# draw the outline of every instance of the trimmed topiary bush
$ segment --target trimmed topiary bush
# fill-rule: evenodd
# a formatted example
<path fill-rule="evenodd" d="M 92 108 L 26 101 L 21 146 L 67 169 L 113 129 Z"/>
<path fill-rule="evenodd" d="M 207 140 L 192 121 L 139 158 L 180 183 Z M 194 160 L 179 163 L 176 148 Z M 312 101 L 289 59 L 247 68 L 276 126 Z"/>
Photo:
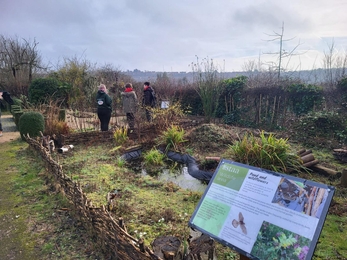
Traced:
<path fill-rule="evenodd" d="M 15 124 L 17 127 L 18 130 L 19 128 L 19 120 L 21 116 L 22 116 L 24 112 L 22 111 L 17 111 L 13 113 L 14 120 Z"/>
<path fill-rule="evenodd" d="M 45 123 L 43 115 L 39 112 L 29 111 L 29 112 L 22 113 L 24 114 L 19 118 L 19 129 L 22 140 L 25 140 L 24 135 L 25 137 L 28 133 L 31 138 L 36 137 L 41 135 L 40 130 L 43 134 L 45 127 Z"/>
<path fill-rule="evenodd" d="M 10 107 L 12 115 L 14 115 L 15 112 L 17 112 L 21 111 L 21 107 L 17 105 L 11 105 L 11 109 Z"/>

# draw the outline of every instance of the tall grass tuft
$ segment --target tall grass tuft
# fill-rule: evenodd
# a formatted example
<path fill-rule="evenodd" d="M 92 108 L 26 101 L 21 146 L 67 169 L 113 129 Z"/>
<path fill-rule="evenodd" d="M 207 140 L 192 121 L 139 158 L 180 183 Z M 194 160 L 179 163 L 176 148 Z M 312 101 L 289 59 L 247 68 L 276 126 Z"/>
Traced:
<path fill-rule="evenodd" d="M 114 139 L 117 145 L 121 145 L 127 141 L 128 139 L 128 129 L 125 127 L 118 127 L 120 128 L 116 128 L 113 134 Z"/>
<path fill-rule="evenodd" d="M 184 113 L 179 102 L 171 103 L 169 107 L 165 109 L 160 108 L 156 108 L 152 109 L 154 118 L 153 123 L 155 125 L 156 129 L 163 130 L 169 127 L 173 124 L 179 123 L 180 118 L 184 117 Z"/>
<path fill-rule="evenodd" d="M 162 152 L 154 148 L 144 153 L 144 159 L 145 165 L 158 166 L 164 165 L 164 160 L 165 156 Z"/>
<path fill-rule="evenodd" d="M 233 145 L 229 145 L 226 155 L 231 155 L 235 161 L 246 164 L 278 172 L 287 172 L 304 170 L 300 157 L 295 153 L 291 152 L 291 148 L 287 139 L 280 138 L 280 139 L 275 138 L 273 134 L 266 136 L 265 135 L 264 131 L 262 131 L 259 138 L 253 136 L 253 134 L 246 134 L 243 139 L 237 142 Z"/>
<path fill-rule="evenodd" d="M 180 127 L 175 125 L 171 125 L 171 127 L 167 128 L 167 130 L 162 133 L 158 140 L 159 142 L 159 144 L 163 144 L 166 145 L 166 151 L 168 151 L 170 149 L 177 151 L 179 150 L 179 145 L 187 141 L 184 139 L 185 133 L 184 129 Z"/>

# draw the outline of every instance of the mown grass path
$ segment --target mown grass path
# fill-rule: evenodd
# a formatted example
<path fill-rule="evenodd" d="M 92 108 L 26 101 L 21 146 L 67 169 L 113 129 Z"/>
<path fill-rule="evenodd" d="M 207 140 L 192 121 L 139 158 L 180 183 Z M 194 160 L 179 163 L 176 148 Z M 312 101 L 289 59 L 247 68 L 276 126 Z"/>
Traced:
<path fill-rule="evenodd" d="M 27 143 L 17 141 L 15 142 L 10 142 L 2 143 L 0 147 L 0 246 L 0 259 L 20 259 L 24 260 L 29 259 L 37 259 L 32 243 L 28 242 L 28 231 L 27 222 L 28 218 L 27 211 L 25 208 L 25 202 L 22 197 L 13 192 L 13 183 L 18 173 L 17 169 L 13 166 L 17 160 L 16 156 L 16 152 L 27 147 Z"/>

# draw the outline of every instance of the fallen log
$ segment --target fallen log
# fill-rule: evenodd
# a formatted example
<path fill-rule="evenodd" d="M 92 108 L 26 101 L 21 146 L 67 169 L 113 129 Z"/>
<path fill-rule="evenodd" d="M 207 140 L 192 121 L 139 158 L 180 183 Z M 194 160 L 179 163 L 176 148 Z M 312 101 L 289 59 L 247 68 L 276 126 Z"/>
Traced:
<path fill-rule="evenodd" d="M 345 153 L 347 153 L 347 150 L 345 149 L 333 149 L 334 152 Z"/>
<path fill-rule="evenodd" d="M 347 161 L 347 150 L 345 149 L 334 149 L 333 152 L 333 154 L 336 159 L 346 163 Z"/>
<path fill-rule="evenodd" d="M 298 155 L 301 157 L 302 157 L 309 154 L 312 154 L 312 150 L 307 150 L 302 153 Z"/>
<path fill-rule="evenodd" d="M 314 160 L 315 160 L 315 159 L 312 153 L 311 153 L 309 154 L 308 154 L 304 156 L 301 157 L 301 161 L 302 160 L 304 164 L 308 162 L 310 162 Z"/>
<path fill-rule="evenodd" d="M 311 161 L 310 161 L 303 164 L 304 167 L 308 168 L 318 164 L 319 162 L 320 161 L 316 159 Z"/>
<path fill-rule="evenodd" d="M 320 173 L 329 175 L 334 176 L 338 178 L 341 177 L 341 172 L 339 172 L 335 170 L 325 167 L 321 165 L 318 164 L 313 166 L 312 165 L 311 169 Z"/>
<path fill-rule="evenodd" d="M 305 148 L 301 148 L 303 149 L 300 149 L 297 153 L 299 156 L 307 150 Z"/>

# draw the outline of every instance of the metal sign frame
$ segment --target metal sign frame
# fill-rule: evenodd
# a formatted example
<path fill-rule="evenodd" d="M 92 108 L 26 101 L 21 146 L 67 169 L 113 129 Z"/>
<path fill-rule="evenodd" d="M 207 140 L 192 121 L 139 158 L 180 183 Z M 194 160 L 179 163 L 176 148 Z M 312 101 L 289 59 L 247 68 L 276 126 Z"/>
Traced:
<path fill-rule="evenodd" d="M 219 164 L 214 174 L 196 208 L 189 222 L 189 226 L 211 236 L 215 240 L 252 259 L 266 259 L 273 249 L 279 251 L 287 257 L 295 256 L 301 259 L 311 259 L 320 235 L 335 189 L 334 187 L 304 179 L 251 166 L 224 159 Z"/>

